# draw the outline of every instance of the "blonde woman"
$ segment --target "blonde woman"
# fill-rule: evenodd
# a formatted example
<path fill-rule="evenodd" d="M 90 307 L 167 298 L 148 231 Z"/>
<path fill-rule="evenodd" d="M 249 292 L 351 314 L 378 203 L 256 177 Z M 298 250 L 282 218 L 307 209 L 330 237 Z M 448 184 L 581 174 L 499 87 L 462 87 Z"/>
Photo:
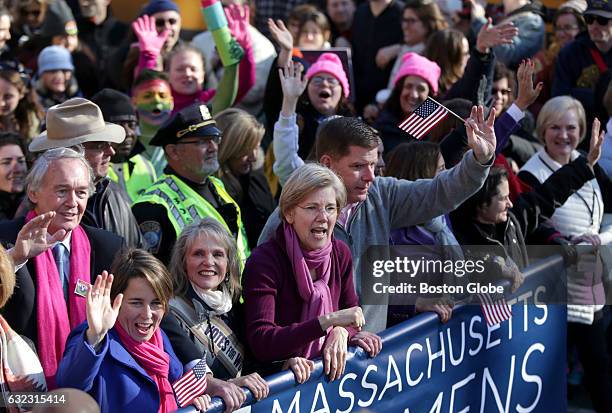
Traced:
<path fill-rule="evenodd" d="M 260 156 L 260 145 L 265 131 L 263 125 L 247 112 L 236 108 L 230 108 L 219 113 L 215 118 L 218 128 L 223 132 L 223 138 L 219 146 L 218 159 L 220 166 L 217 175 L 223 182 L 227 191 L 240 207 L 250 249 L 254 248 L 257 244 L 257 240 L 269 216 L 276 206 L 267 181 L 262 169 L 257 167 Z"/>
<path fill-rule="evenodd" d="M 296 169 L 286 182 L 280 197 L 280 213 L 283 223 L 279 225 L 274 238 L 256 248 L 246 263 L 243 278 L 244 282 L 245 320 L 247 341 L 256 361 L 271 373 L 282 368 L 291 368 L 298 382 L 302 383 L 309 379 L 313 366 L 311 359 L 323 356 L 325 374 L 332 380 L 339 379 L 344 372 L 348 345 L 357 345 L 374 358 L 382 347 L 381 339 L 376 335 L 361 331 L 365 321 L 353 283 L 351 252 L 345 243 L 334 238 L 333 231 L 339 212 L 346 204 L 346 190 L 340 178 L 328 168 L 311 162 Z"/>

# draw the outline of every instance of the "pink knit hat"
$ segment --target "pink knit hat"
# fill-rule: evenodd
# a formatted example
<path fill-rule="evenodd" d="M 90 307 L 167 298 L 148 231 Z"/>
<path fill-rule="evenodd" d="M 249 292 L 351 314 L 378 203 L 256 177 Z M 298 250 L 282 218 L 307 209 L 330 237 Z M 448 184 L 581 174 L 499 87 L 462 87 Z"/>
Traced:
<path fill-rule="evenodd" d="M 408 52 L 403 56 L 400 68 L 394 80 L 394 87 L 403 77 L 411 75 L 418 76 L 424 79 L 429 85 L 434 95 L 438 93 L 438 83 L 441 72 L 441 70 L 438 64 L 418 54 L 412 52 Z"/>
<path fill-rule="evenodd" d="M 317 74 L 323 72 L 328 73 L 336 78 L 342 86 L 344 97 L 348 98 L 350 91 L 349 83 L 340 58 L 335 53 L 322 53 L 315 63 L 310 66 L 306 73 L 306 78 L 308 81 Z"/>

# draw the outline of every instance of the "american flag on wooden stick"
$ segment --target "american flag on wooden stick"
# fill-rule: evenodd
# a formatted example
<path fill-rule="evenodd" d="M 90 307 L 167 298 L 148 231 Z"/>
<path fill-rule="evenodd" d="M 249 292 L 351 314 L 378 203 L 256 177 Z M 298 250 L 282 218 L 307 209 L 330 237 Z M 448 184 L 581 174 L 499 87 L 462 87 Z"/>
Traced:
<path fill-rule="evenodd" d="M 425 135 L 434 127 L 445 118 L 449 115 L 449 110 L 441 104 L 428 97 L 427 99 L 417 107 L 411 115 L 398 125 L 398 127 L 417 139 L 421 139 Z"/>
<path fill-rule="evenodd" d="M 173 385 L 174 392 L 178 403 L 180 407 L 185 407 L 197 397 L 203 395 L 207 387 L 207 380 L 206 376 L 207 368 L 205 359 L 201 359 L 196 365 L 178 380 Z"/>
<path fill-rule="evenodd" d="M 511 318 L 512 314 L 511 308 L 507 303 L 503 294 L 499 293 L 490 294 L 486 293 L 480 293 L 478 296 L 480 300 L 482 310 L 488 326 L 491 327 Z"/>

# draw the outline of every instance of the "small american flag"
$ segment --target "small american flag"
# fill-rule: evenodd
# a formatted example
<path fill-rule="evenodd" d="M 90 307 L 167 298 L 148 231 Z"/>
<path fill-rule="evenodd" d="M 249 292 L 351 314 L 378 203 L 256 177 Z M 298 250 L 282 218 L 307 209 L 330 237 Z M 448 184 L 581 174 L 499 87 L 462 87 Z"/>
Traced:
<path fill-rule="evenodd" d="M 499 293 L 492 294 L 484 293 L 480 293 L 478 296 L 480 300 L 482 310 L 488 326 L 491 327 L 511 318 L 512 314 L 511 308 L 507 303 L 503 294 Z"/>
<path fill-rule="evenodd" d="M 201 359 L 190 371 L 185 374 L 177 381 L 173 385 L 174 392 L 178 403 L 180 407 L 185 407 L 197 397 L 203 394 L 207 387 L 207 380 L 206 376 L 207 368 L 205 359 Z"/>
<path fill-rule="evenodd" d="M 427 97 L 427 99 L 417 107 L 411 115 L 398 125 L 400 129 L 405 131 L 416 139 L 420 139 L 441 121 L 448 116 L 449 112 L 444 106 Z"/>

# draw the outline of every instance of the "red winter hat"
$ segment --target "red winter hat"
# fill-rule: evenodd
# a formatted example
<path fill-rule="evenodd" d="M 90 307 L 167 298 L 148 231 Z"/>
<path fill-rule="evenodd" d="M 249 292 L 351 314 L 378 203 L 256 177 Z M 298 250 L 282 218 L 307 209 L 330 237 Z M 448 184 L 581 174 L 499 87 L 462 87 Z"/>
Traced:
<path fill-rule="evenodd" d="M 306 73 L 306 78 L 309 82 L 312 77 L 321 72 L 328 73 L 336 78 L 342 86 L 344 97 L 348 98 L 350 91 L 349 83 L 340 58 L 335 53 L 323 53 L 314 64 L 310 66 Z"/>

